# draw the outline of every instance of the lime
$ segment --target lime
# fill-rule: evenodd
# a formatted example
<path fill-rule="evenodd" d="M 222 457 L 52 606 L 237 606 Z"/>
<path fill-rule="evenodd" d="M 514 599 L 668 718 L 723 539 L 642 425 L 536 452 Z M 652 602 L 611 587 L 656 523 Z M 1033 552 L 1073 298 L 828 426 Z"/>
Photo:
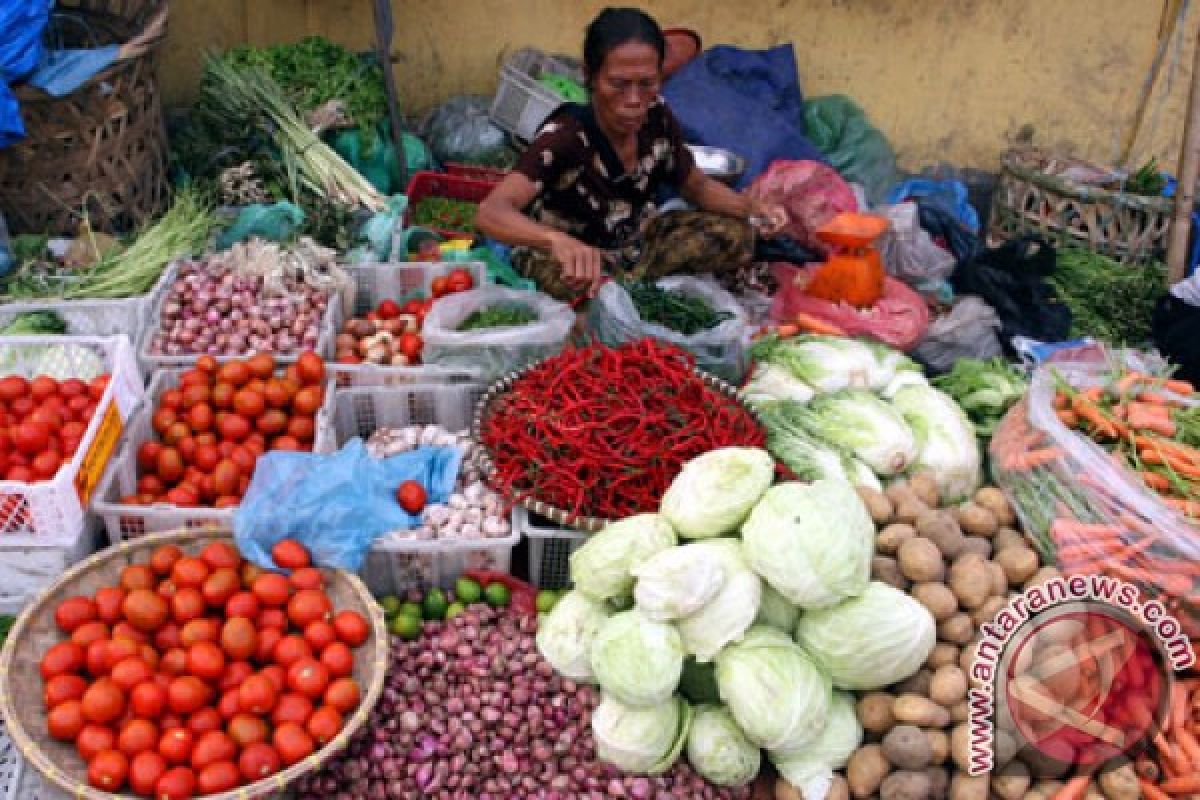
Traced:
<path fill-rule="evenodd" d="M 400 612 L 402 605 L 400 599 L 394 595 L 389 595 L 380 599 L 380 604 L 386 616 L 394 616 Z"/>
<path fill-rule="evenodd" d="M 457 599 L 463 604 L 468 605 L 479 602 L 483 594 L 482 588 L 478 582 L 469 578 L 459 578 L 455 585 L 455 594 Z"/>
<path fill-rule="evenodd" d="M 435 588 L 429 591 L 425 596 L 423 603 L 423 615 L 426 620 L 439 620 L 444 619 L 448 604 L 445 595 L 441 589 Z"/>
<path fill-rule="evenodd" d="M 493 582 L 487 586 L 484 592 L 485 598 L 488 604 L 494 607 L 504 607 L 508 605 L 510 598 L 510 593 L 508 588 L 503 584 L 499 582 Z"/>
<path fill-rule="evenodd" d="M 543 613 L 551 611 L 559 600 L 559 594 L 552 590 L 542 590 L 537 593 L 536 600 L 536 611 Z"/>
<path fill-rule="evenodd" d="M 464 603 L 456 601 L 448 606 L 446 610 L 445 618 L 447 621 L 452 619 L 466 610 Z"/>
<path fill-rule="evenodd" d="M 415 640 L 421 635 L 422 629 L 422 620 L 418 617 L 402 613 L 392 619 L 389 625 L 389 631 L 394 635 L 407 640 Z"/>
<path fill-rule="evenodd" d="M 419 603 L 411 602 L 406 602 L 402 604 L 399 613 L 402 614 L 412 616 L 417 618 L 421 618 L 423 613 L 422 607 Z"/>

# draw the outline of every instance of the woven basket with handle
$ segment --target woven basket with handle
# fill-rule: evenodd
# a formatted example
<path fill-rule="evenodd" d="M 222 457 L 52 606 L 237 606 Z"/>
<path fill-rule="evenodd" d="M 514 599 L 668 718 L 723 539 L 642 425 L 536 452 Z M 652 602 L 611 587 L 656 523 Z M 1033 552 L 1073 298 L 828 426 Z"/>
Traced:
<path fill-rule="evenodd" d="M 39 663 L 47 648 L 67 638 L 54 624 L 54 611 L 61 602 L 72 595 L 92 595 L 99 588 L 118 584 L 121 569 L 133 563 L 146 563 L 154 549 L 163 544 L 176 544 L 187 555 L 196 555 L 211 541 L 233 541 L 228 530 L 210 529 L 148 535 L 113 546 L 74 567 L 26 607 L 12 627 L 0 656 L 0 709 L 9 735 L 25 759 L 48 780 L 74 797 L 86 800 L 110 800 L 134 795 L 115 795 L 88 787 L 86 765 L 71 744 L 53 740 L 48 736 Z M 354 675 L 361 689 L 362 701 L 334 740 L 306 759 L 270 777 L 229 792 L 204 796 L 206 800 L 245 800 L 279 795 L 290 782 L 320 767 L 324 761 L 343 748 L 362 726 L 382 694 L 389 655 L 389 641 L 382 610 L 358 578 L 348 572 L 322 569 L 328 594 L 336 610 L 351 609 L 360 612 L 370 623 L 371 632 L 367 641 L 354 651 Z"/>
<path fill-rule="evenodd" d="M 166 37 L 167 0 L 57 0 L 46 36 L 54 46 L 86 49 L 115 44 L 121 45 L 117 60 L 66 97 L 55 97 L 27 84 L 13 86 L 28 135 L 23 140 L 0 151 L 0 204 L 12 233 L 74 234 L 85 215 L 94 230 L 123 231 L 134 229 L 163 211 L 169 199 L 167 140 L 153 57 L 157 45 Z"/>

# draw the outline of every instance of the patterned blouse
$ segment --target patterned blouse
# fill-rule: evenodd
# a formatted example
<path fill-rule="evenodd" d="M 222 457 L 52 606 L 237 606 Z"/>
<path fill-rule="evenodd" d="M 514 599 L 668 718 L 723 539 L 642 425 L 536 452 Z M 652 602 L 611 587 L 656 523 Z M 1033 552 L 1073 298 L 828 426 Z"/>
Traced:
<path fill-rule="evenodd" d="M 685 145 L 677 119 L 660 99 L 649 110 L 647 119 L 638 134 L 637 147 L 638 165 L 628 173 L 605 134 L 597 126 L 591 106 L 567 104 L 551 115 L 514 168 L 532 181 L 539 192 L 528 213 L 538 222 L 567 233 L 599 249 L 610 251 L 625 267 L 637 260 L 645 224 L 655 213 L 659 189 L 664 185 L 679 189 L 695 165 L 691 152 Z"/>

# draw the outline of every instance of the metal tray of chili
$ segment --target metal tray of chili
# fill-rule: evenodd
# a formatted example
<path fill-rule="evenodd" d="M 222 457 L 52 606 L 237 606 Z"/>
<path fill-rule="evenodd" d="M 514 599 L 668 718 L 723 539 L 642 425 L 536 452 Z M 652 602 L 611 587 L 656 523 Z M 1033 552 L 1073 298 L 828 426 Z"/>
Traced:
<path fill-rule="evenodd" d="M 661 497 L 687 461 L 709 450 L 732 446 L 764 446 L 765 436 L 759 419 L 738 398 L 737 388 L 696 368 L 692 354 L 649 337 L 613 348 L 600 345 L 571 349 L 511 374 L 492 385 L 478 403 L 471 433 L 484 450 L 483 470 L 490 485 L 510 500 L 561 525 L 594 532 L 614 520 L 658 509 Z"/>

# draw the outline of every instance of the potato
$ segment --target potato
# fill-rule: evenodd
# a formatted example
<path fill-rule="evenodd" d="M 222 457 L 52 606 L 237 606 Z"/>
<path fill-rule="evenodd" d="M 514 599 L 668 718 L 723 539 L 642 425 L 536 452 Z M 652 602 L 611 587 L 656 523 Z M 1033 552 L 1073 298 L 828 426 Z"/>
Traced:
<path fill-rule="evenodd" d="M 940 621 L 949 617 L 958 611 L 958 599 L 954 594 L 945 584 L 937 582 L 915 584 L 909 593 L 932 614 L 935 620 Z"/>
<path fill-rule="evenodd" d="M 995 487 L 985 487 L 978 490 L 973 499 L 974 503 L 990 512 L 1001 526 L 1012 527 L 1015 522 L 1015 514 L 1003 491 Z"/>
<path fill-rule="evenodd" d="M 969 642 L 975 633 L 975 628 L 969 614 L 959 612 L 938 623 L 937 629 L 938 639 L 957 644 L 965 644 Z"/>
<path fill-rule="evenodd" d="M 907 591 L 909 583 L 902 573 L 896 559 L 878 555 L 872 557 L 871 572 L 871 577 L 896 588 L 902 591 Z"/>
<path fill-rule="evenodd" d="M 893 507 L 891 502 L 885 494 L 868 487 L 856 487 L 856 491 L 866 507 L 874 523 L 878 526 L 886 525 L 890 522 L 893 514 Z"/>
<path fill-rule="evenodd" d="M 929 692 L 933 676 L 933 671 L 925 668 L 922 668 L 905 680 L 895 685 L 894 691 L 900 694 L 915 694 L 925 696 L 929 696 Z"/>
<path fill-rule="evenodd" d="M 931 784 L 931 797 L 939 800 L 946 797 L 949 785 L 950 778 L 949 773 L 946 769 L 939 767 L 930 767 L 924 773 L 929 777 Z"/>
<path fill-rule="evenodd" d="M 900 769 L 911 770 L 923 770 L 932 762 L 932 749 L 928 738 L 920 728 L 908 724 L 896 726 L 883 737 L 882 750 L 884 755 L 892 765 Z"/>
<path fill-rule="evenodd" d="M 994 561 L 987 561 L 987 565 L 991 578 L 991 596 L 1006 597 L 1008 592 L 1008 579 L 1002 566 L 998 563 Z"/>
<path fill-rule="evenodd" d="M 921 727 L 943 728 L 949 724 L 950 718 L 948 711 L 926 697 L 913 693 L 906 693 L 897 697 L 892 709 L 893 716 L 899 723 L 907 723 Z"/>
<path fill-rule="evenodd" d="M 936 670 L 943 666 L 953 664 L 957 664 L 960 653 L 960 648 L 955 645 L 947 643 L 939 642 L 934 647 L 926 661 L 924 666 Z"/>
<path fill-rule="evenodd" d="M 969 702 L 965 700 L 953 706 L 950 710 L 950 718 L 953 723 L 958 724 L 969 720 Z"/>
<path fill-rule="evenodd" d="M 909 479 L 909 487 L 922 503 L 932 509 L 938 508 L 941 504 L 940 490 L 935 476 L 930 471 L 924 471 L 913 474 Z"/>
<path fill-rule="evenodd" d="M 1040 566 L 1038 556 L 1035 551 L 1027 547 L 1012 546 L 997 553 L 994 561 L 999 564 L 1004 571 L 1009 585 L 1015 587 L 1021 585 L 1035 574 Z"/>
<path fill-rule="evenodd" d="M 945 566 L 940 552 L 935 544 L 929 540 L 919 537 L 903 542 L 897 553 L 897 558 L 902 574 L 911 581 L 918 582 L 941 581 L 945 574 Z"/>
<path fill-rule="evenodd" d="M 902 543 L 917 536 L 916 530 L 912 525 L 901 523 L 892 523 L 883 528 L 877 535 L 875 545 L 877 553 L 887 555 L 895 555 Z"/>
<path fill-rule="evenodd" d="M 1061 762 L 1045 755 L 1035 748 L 1031 747 L 1026 747 L 1021 749 L 1018 756 L 1021 761 L 1027 765 L 1034 776 L 1041 778 L 1051 778 L 1056 779 L 1061 778 L 1068 774 L 1071 770 L 1069 758 Z"/>
<path fill-rule="evenodd" d="M 1061 789 L 1063 785 L 1060 781 L 1052 781 L 1044 780 L 1037 783 L 1024 795 L 1023 800 L 1053 800 Z"/>
<path fill-rule="evenodd" d="M 886 776 L 880 787 L 880 800 L 931 800 L 932 784 L 928 775 L 923 772 L 903 771 L 898 771 Z"/>
<path fill-rule="evenodd" d="M 994 550 L 993 543 L 988 540 L 981 537 L 974 536 L 964 537 L 964 542 L 960 554 L 973 553 L 980 555 L 986 559 L 991 558 Z"/>
<path fill-rule="evenodd" d="M 930 745 L 931 755 L 931 764 L 936 765 L 941 765 L 945 763 L 949 757 L 950 751 L 950 739 L 949 734 L 942 730 L 925 730 L 924 733 L 928 740 Z"/>
<path fill-rule="evenodd" d="M 774 787 L 774 800 L 805 800 L 800 790 L 793 786 L 782 777 L 778 777 L 775 782 Z"/>
<path fill-rule="evenodd" d="M 1136 772 L 1133 764 L 1127 763 L 1118 768 L 1102 772 L 1098 782 L 1103 795 L 1109 800 L 1138 800 L 1141 794 Z"/>
<path fill-rule="evenodd" d="M 930 686 L 929 697 L 934 702 L 944 707 L 949 708 L 965 699 L 967 695 L 968 683 L 966 675 L 956 664 L 940 667 L 934 674 Z"/>
<path fill-rule="evenodd" d="M 970 766 L 970 732 L 969 725 L 959 722 L 950 733 L 950 755 L 955 765 L 961 770 L 966 771 Z"/>
<path fill-rule="evenodd" d="M 958 663 L 964 674 L 971 675 L 972 666 L 974 665 L 976 649 L 978 642 L 973 633 L 971 638 L 962 646 Z"/>
<path fill-rule="evenodd" d="M 917 519 L 916 526 L 917 534 L 933 542 L 938 548 L 944 558 L 953 560 L 961 552 L 965 541 L 962 531 L 951 513 L 940 510 L 932 510 L 923 514 Z"/>
<path fill-rule="evenodd" d="M 1025 536 L 1015 529 L 1008 527 L 1000 527 L 992 540 L 992 545 L 997 553 L 1012 546 L 1027 546 Z"/>
<path fill-rule="evenodd" d="M 1028 768 L 1020 762 L 1014 762 L 1006 765 L 992 775 L 991 790 L 1003 800 L 1020 800 L 1031 786 L 1031 778 Z"/>
<path fill-rule="evenodd" d="M 824 800 L 849 800 L 849 790 L 847 782 L 844 776 L 839 773 L 835 773 Z"/>
<path fill-rule="evenodd" d="M 851 795 L 859 800 L 865 800 L 877 791 L 890 770 L 889 765 L 879 745 L 869 744 L 858 749 L 849 757 L 846 768 L 846 776 Z"/>
<path fill-rule="evenodd" d="M 906 480 L 897 480 L 888 486 L 885 491 L 885 495 L 894 507 L 907 503 L 911 504 L 920 502 Z"/>
<path fill-rule="evenodd" d="M 871 692 L 862 696 L 858 701 L 856 709 L 858 719 L 865 731 L 875 733 L 884 734 L 895 725 L 895 719 L 892 713 L 892 708 L 896 698 L 891 694 L 883 692 Z"/>
<path fill-rule="evenodd" d="M 950 567 L 948 581 L 949 586 L 963 608 L 968 610 L 980 608 L 992 593 L 993 580 L 989 570 L 989 562 L 980 555 L 968 553 L 956 559 Z"/>
<path fill-rule="evenodd" d="M 956 511 L 958 523 L 966 534 L 991 538 L 996 532 L 999 526 L 995 517 L 990 511 L 972 502 L 968 502 L 959 506 Z"/>
<path fill-rule="evenodd" d="M 993 735 L 993 745 L 996 764 L 1002 766 L 1012 762 L 1016 759 L 1019 748 L 1015 736 L 1009 731 L 998 726 Z"/>
<path fill-rule="evenodd" d="M 1023 588 L 1027 589 L 1032 587 L 1041 585 L 1052 579 L 1060 577 L 1061 574 L 1057 568 L 1053 566 L 1043 566 L 1024 584 Z"/>
<path fill-rule="evenodd" d="M 949 800 L 988 800 L 989 775 L 971 776 L 964 772 L 956 772 L 951 778 Z"/>
<path fill-rule="evenodd" d="M 1007 598 L 998 596 L 992 596 L 980 607 L 970 612 L 971 619 L 977 628 L 986 623 L 993 621 L 997 615 L 1007 604 Z"/>
<path fill-rule="evenodd" d="M 906 482 L 901 481 L 888 488 L 886 495 L 893 505 L 892 521 L 909 524 L 913 524 L 920 515 L 929 509 L 918 497 Z"/>

